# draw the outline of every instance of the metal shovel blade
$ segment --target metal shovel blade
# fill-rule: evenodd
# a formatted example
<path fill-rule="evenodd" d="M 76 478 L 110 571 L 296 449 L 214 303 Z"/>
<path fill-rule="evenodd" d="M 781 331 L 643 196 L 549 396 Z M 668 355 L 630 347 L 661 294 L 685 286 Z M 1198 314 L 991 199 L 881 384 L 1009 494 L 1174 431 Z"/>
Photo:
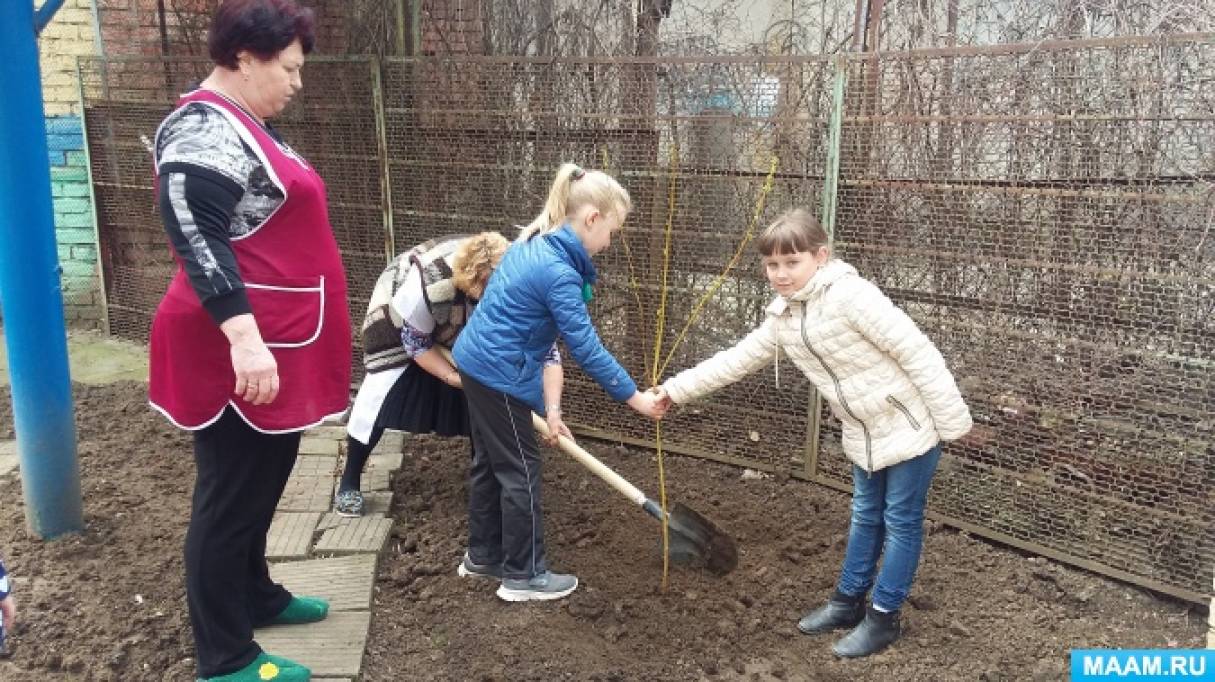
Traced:
<path fill-rule="evenodd" d="M 737 547 L 733 539 L 707 518 L 681 503 L 676 503 L 669 511 L 668 516 L 669 540 L 668 555 L 672 561 L 682 564 L 702 565 L 715 575 L 725 575 L 736 568 L 738 559 Z"/>

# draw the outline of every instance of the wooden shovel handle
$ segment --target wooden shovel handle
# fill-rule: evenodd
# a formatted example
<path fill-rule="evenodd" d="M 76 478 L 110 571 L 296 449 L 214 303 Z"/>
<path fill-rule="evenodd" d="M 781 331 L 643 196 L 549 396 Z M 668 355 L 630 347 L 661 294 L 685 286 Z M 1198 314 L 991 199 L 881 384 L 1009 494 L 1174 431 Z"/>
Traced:
<path fill-rule="evenodd" d="M 566 436 L 560 434 L 558 441 L 560 449 L 572 457 L 619 492 L 639 506 L 644 505 L 647 499 L 645 494 Z M 546 437 L 550 434 L 547 422 L 537 414 L 532 412 L 533 424 L 537 432 Z"/>
<path fill-rule="evenodd" d="M 646 495 L 641 491 L 574 442 L 565 436 L 559 436 L 558 443 L 560 448 L 631 501 L 640 506 L 644 506 L 647 501 Z M 546 421 L 534 412 L 532 412 L 533 426 L 537 432 L 546 437 L 551 434 Z M 436 345 L 440 352 L 449 363 L 456 367 L 455 361 L 449 350 L 441 346 Z"/>

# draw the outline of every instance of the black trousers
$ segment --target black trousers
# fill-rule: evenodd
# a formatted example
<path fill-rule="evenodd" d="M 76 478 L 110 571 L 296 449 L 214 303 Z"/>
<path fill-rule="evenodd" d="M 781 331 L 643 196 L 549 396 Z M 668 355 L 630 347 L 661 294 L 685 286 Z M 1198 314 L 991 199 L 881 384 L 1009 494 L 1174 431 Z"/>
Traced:
<path fill-rule="evenodd" d="M 542 467 L 531 417 L 531 407 L 504 393 L 488 388 L 466 374 L 461 373 L 467 403 L 474 451 L 469 478 L 469 556 L 477 564 L 502 564 L 504 578 L 526 579 L 547 571 L 543 530 L 541 487 Z"/>
<path fill-rule="evenodd" d="M 266 536 L 276 507 L 299 452 L 300 433 L 265 434 L 251 428 L 230 406 L 214 424 L 194 432 L 194 449 L 197 473 L 190 521 L 185 544 L 186 587 L 189 613 L 195 640 L 199 676 L 206 678 L 233 672 L 251 663 L 262 650 L 253 640 L 253 627 L 281 613 L 291 600 L 291 593 L 270 579 L 265 557 Z"/>

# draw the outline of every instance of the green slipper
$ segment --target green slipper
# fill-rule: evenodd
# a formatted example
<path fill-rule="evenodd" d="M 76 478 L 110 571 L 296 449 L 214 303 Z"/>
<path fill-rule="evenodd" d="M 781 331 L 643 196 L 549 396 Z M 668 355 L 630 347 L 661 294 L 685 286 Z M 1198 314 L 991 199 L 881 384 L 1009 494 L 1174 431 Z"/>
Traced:
<path fill-rule="evenodd" d="M 329 608 L 328 602 L 322 599 L 313 597 L 293 596 L 289 604 L 276 616 L 264 624 L 271 625 L 284 625 L 301 624 L 317 622 L 324 619 L 327 615 Z"/>
<path fill-rule="evenodd" d="M 205 678 L 204 682 L 308 682 L 311 678 L 311 671 L 306 667 L 284 658 L 270 655 L 262 652 L 251 663 L 237 671 L 216 677 Z"/>

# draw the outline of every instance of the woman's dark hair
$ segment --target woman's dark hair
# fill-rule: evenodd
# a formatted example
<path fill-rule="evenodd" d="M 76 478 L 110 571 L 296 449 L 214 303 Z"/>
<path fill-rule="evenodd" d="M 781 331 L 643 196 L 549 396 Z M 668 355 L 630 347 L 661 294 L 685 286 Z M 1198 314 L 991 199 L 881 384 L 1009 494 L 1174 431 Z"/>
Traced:
<path fill-rule="evenodd" d="M 244 49 L 263 61 L 271 59 L 298 38 L 305 55 L 312 51 L 315 41 L 313 11 L 292 0 L 224 0 L 214 15 L 208 37 L 209 54 L 216 64 L 231 69 L 237 68 L 237 55 Z"/>

